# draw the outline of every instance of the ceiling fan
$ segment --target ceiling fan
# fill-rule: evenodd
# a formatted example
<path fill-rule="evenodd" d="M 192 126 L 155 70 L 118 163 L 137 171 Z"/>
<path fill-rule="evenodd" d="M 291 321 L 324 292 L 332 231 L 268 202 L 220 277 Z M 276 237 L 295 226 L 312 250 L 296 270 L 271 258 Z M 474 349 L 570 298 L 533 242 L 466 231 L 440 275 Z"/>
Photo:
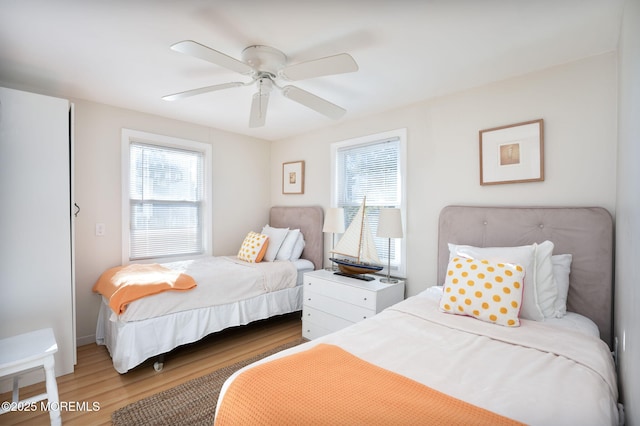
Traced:
<path fill-rule="evenodd" d="M 219 90 L 256 84 L 258 90 L 253 96 L 250 114 L 249 127 L 259 127 L 264 126 L 270 94 L 274 87 L 280 90 L 284 96 L 332 119 L 339 119 L 346 113 L 345 109 L 309 92 L 294 86 L 289 85 L 281 86 L 280 80 L 293 81 L 357 71 L 359 66 L 349 54 L 344 53 L 289 65 L 285 54 L 272 47 L 260 45 L 253 45 L 243 49 L 240 60 L 191 40 L 185 40 L 172 45 L 172 50 L 198 58 L 247 76 L 251 76 L 251 81 L 245 82 L 231 82 L 199 88 L 164 96 L 162 99 L 170 101 L 177 100 L 196 95 Z"/>

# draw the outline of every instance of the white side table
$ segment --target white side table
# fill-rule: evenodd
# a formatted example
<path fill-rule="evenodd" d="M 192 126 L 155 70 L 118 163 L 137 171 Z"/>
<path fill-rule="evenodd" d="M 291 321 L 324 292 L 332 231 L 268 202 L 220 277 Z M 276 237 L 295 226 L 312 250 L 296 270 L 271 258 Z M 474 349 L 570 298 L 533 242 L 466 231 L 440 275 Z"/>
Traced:
<path fill-rule="evenodd" d="M 0 339 L 0 377 L 13 377 L 13 384 L 12 407 L 22 404 L 26 405 L 47 399 L 49 403 L 49 412 L 51 425 L 61 425 L 61 419 L 58 392 L 54 368 L 54 355 L 58 349 L 52 328 L 47 328 L 7 338 Z M 44 368 L 46 383 L 46 393 L 27 398 L 21 401 L 19 399 L 19 376 L 39 368 Z M 12 410 L 1 409 L 0 415 Z"/>
<path fill-rule="evenodd" d="M 303 337 L 311 340 L 341 329 L 360 321 L 372 317 L 387 307 L 404 300 L 404 281 L 401 280 L 394 284 L 382 283 L 377 275 L 373 281 L 365 281 L 333 274 L 326 270 L 318 270 L 304 274 L 303 307 Z"/>

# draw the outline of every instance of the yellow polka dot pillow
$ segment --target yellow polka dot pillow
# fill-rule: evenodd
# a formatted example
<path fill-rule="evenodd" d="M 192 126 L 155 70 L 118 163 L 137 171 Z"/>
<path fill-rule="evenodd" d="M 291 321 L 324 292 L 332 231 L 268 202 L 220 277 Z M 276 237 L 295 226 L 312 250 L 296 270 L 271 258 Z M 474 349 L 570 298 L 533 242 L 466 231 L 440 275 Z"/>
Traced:
<path fill-rule="evenodd" d="M 266 252 L 268 245 L 268 238 L 266 235 L 258 233 L 252 231 L 248 233 L 244 240 L 238 253 L 237 258 L 246 262 L 255 263 L 261 262 Z"/>
<path fill-rule="evenodd" d="M 516 327 L 520 325 L 519 316 L 522 301 L 524 273 L 524 269 L 521 265 L 506 263 L 499 263 L 456 256 L 452 258 L 448 265 L 447 273 L 443 289 L 443 295 L 440 301 L 440 309 L 444 312 L 454 314 L 471 316 L 484 321 L 505 326 Z"/>

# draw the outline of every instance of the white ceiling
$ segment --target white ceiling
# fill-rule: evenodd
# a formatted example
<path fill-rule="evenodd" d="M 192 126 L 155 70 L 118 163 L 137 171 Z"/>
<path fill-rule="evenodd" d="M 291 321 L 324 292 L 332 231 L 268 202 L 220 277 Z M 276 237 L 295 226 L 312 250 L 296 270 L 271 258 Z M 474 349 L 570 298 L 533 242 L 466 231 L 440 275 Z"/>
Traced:
<path fill-rule="evenodd" d="M 196 123 L 268 140 L 278 140 L 333 124 L 332 120 L 288 99 L 275 90 L 271 98 L 265 127 L 250 130 L 247 123 L 254 86 L 213 92 L 173 102 L 162 101 L 161 96 L 204 86 L 251 79 L 207 62 L 170 50 L 169 45 L 188 38 L 239 59 L 241 51 L 248 45 L 265 44 L 285 52 L 291 64 L 347 51 L 360 66 L 357 72 L 290 83 L 346 108 L 345 121 L 613 50 L 617 47 L 623 0 L 321 0 L 110 0 L 0 0 L 0 84 L 57 96 L 83 99 Z"/>

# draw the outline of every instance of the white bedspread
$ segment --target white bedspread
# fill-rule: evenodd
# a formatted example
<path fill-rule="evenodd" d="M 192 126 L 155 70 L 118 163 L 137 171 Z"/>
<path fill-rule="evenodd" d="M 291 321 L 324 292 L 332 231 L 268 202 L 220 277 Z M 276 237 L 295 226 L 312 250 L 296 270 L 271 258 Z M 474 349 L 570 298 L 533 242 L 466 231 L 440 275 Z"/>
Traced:
<path fill-rule="evenodd" d="M 293 287 L 297 284 L 297 270 L 292 262 L 284 261 L 253 263 L 244 262 L 230 256 L 228 257 L 207 257 L 184 261 L 166 263 L 162 266 L 185 273 L 193 277 L 197 283 L 197 287 L 191 290 L 183 292 L 175 292 L 169 291 L 147 297 L 133 302 L 128 305 L 124 313 L 119 316 L 112 312 L 111 321 L 137 321 L 177 312 L 230 303 L 240 300 L 247 299 L 266 293 Z"/>
<path fill-rule="evenodd" d="M 576 331 L 539 322 L 523 320 L 519 328 L 508 328 L 482 322 L 472 318 L 441 313 L 438 309 L 438 296 L 428 290 L 392 307 L 373 317 L 345 329 L 275 355 L 277 357 L 305 349 L 321 342 L 337 345 L 371 363 L 406 376 L 442 392 L 505 416 L 532 425 L 618 425 L 617 391 L 614 365 L 608 347 L 598 338 Z M 223 398 L 228 381 L 220 393 Z"/>

